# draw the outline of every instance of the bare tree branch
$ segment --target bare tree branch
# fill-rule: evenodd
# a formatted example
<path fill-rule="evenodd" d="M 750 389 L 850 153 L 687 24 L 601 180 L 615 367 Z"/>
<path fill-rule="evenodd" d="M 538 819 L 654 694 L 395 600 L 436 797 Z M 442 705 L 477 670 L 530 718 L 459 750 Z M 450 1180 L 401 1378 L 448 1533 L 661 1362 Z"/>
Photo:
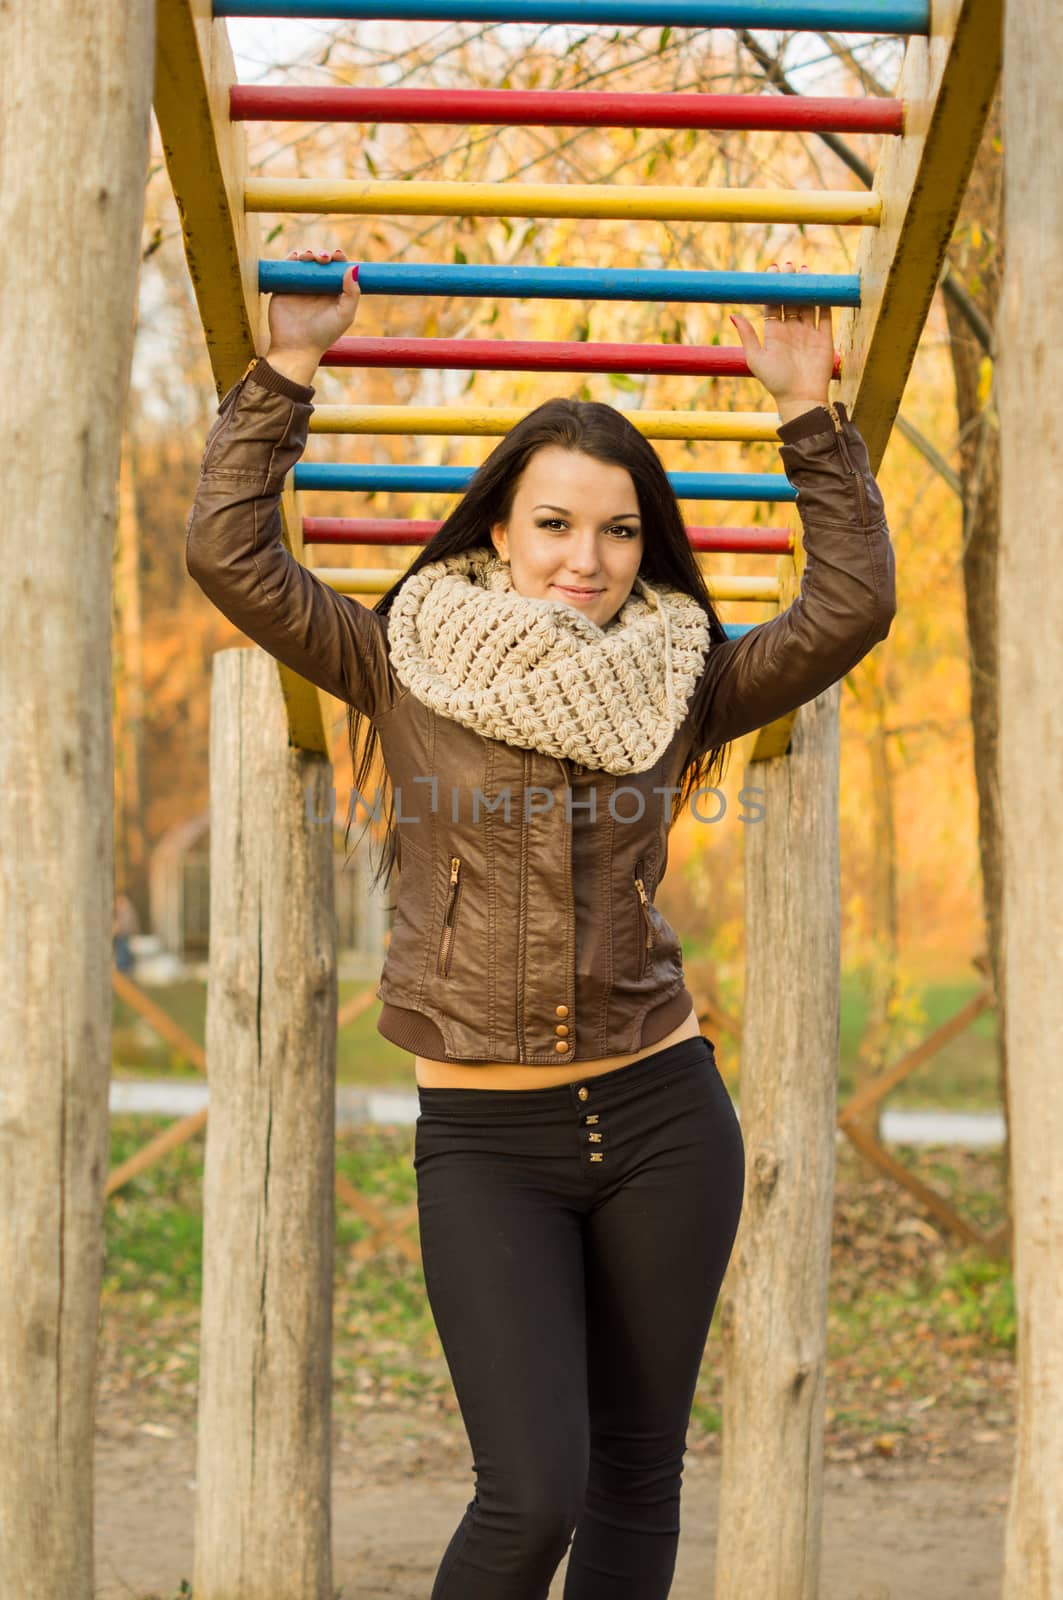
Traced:
<path fill-rule="evenodd" d="M 995 360 L 995 340 L 993 331 L 978 307 L 971 299 L 958 281 L 950 263 L 946 261 L 938 285 L 962 314 L 986 353 Z M 794 95 L 800 92 L 791 85 L 782 67 L 753 37 L 747 30 L 739 29 L 736 33 L 741 42 L 762 68 L 765 78 L 784 93 Z M 872 188 L 873 176 L 871 168 L 835 133 L 822 132 L 817 135 L 860 180 L 868 188 Z M 864 84 L 876 95 L 885 96 L 889 93 L 862 63 L 857 69 Z M 820 36 L 836 56 L 852 66 L 852 51 L 839 44 L 827 33 Z"/>
<path fill-rule="evenodd" d="M 898 412 L 894 423 L 898 430 L 928 462 L 959 498 L 963 499 L 963 489 L 960 476 L 923 433 Z"/>

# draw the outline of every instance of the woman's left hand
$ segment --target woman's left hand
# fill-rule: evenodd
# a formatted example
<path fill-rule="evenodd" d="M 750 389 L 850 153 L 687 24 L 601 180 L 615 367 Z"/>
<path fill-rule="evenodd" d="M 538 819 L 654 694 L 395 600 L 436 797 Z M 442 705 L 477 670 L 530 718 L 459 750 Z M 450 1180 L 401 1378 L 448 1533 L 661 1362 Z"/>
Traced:
<path fill-rule="evenodd" d="M 762 347 L 752 324 L 743 316 L 735 314 L 730 318 L 737 329 L 750 370 L 772 394 L 777 403 L 797 400 L 817 404 L 825 403 L 834 368 L 834 348 L 830 305 L 820 305 L 818 327 L 816 323 L 816 305 L 786 306 L 783 321 L 783 307 L 775 303 L 764 307 L 764 343 Z M 788 272 L 794 273 L 793 263 L 786 262 Z M 772 262 L 769 270 L 778 270 L 777 263 Z M 802 264 L 801 273 L 809 270 Z"/>

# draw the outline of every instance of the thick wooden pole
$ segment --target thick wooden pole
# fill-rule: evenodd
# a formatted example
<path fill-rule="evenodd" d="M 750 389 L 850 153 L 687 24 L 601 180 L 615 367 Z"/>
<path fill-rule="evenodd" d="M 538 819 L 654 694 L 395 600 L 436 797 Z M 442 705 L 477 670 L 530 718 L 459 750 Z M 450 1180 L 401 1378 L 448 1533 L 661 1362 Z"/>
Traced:
<path fill-rule="evenodd" d="M 0 493 L 3 561 L 0 593 L 0 949 L 0 1593 L 24 1600 L 89 1600 L 93 1592 L 93 1437 L 95 1358 L 103 1248 L 103 1187 L 107 1172 L 113 880 L 111 582 L 121 424 L 128 387 L 149 134 L 154 45 L 153 0 L 38 0 L 0 6 L 0 247 L 3 253 L 0 354 Z"/>
<path fill-rule="evenodd" d="M 194 1577 L 195 1600 L 331 1600 L 330 1442 L 335 1060 L 337 1001 L 331 824 L 328 820 L 333 771 L 327 757 L 289 748 L 285 707 L 274 661 L 256 648 L 224 650 L 214 657 L 210 747 L 211 866 L 207 1049 L 210 1102 L 204 1176 L 204 1253 Z"/>
<path fill-rule="evenodd" d="M 715 1600 L 816 1600 L 819 1584 L 827 1299 L 833 1203 L 837 1072 L 840 1023 L 839 988 L 838 706 L 841 692 L 837 684 L 802 709 L 795 724 L 791 754 L 748 765 L 744 783 L 763 789 L 764 820 L 746 826 L 746 946 L 740 1105 L 747 1169 L 744 1211 L 721 1302 L 725 1378 Z"/>
<path fill-rule="evenodd" d="M 1063 56 L 1063 14 L 1056 0 L 1024 0 L 1006 7 L 1004 60 L 1005 278 L 998 327 L 1002 500 L 1000 555 L 1000 785 L 1003 828 L 1006 1021 L 1018 1336 L 1018 1435 L 1006 1534 L 1005 1600 L 1059 1600 L 1063 1593 L 1063 1005 L 1063 544 L 1058 509 L 1063 500 L 1063 446 L 1057 409 L 1063 378 L 1063 104 L 1058 65 Z"/>

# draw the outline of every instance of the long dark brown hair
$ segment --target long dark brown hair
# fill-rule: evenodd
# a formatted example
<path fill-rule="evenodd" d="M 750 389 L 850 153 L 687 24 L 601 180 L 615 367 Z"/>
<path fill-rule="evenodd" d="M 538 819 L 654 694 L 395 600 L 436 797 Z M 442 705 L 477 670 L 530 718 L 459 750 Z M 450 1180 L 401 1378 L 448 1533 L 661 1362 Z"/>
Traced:
<path fill-rule="evenodd" d="M 646 580 L 674 587 L 695 599 L 707 614 L 711 645 L 726 639 L 690 544 L 676 497 L 658 454 L 621 411 L 605 403 L 557 397 L 532 410 L 505 435 L 475 473 L 464 495 L 422 551 L 380 598 L 373 609 L 387 616 L 404 580 L 433 561 L 476 548 L 493 549 L 489 531 L 493 524 L 508 522 L 519 481 L 531 458 L 544 447 L 555 446 L 628 470 L 635 485 L 644 535 L 644 548 L 638 574 Z M 347 717 L 355 790 L 364 795 L 378 754 L 378 734 L 365 715 L 349 705 Z M 673 823 L 697 787 L 716 783 L 723 773 L 728 746 L 721 745 L 689 758 L 679 776 L 679 790 L 671 802 Z M 386 772 L 381 797 L 387 804 L 383 850 L 373 883 L 389 884 L 397 853 L 393 790 Z M 346 839 L 353 819 L 353 803 L 348 817 Z"/>

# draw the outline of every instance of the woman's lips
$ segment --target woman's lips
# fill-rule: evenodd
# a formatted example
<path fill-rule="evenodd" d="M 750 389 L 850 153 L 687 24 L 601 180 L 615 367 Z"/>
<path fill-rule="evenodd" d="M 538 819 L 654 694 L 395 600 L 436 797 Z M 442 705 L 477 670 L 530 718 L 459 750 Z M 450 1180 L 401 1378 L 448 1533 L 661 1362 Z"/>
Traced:
<path fill-rule="evenodd" d="M 589 601 L 597 597 L 602 591 L 595 589 L 588 590 L 567 588 L 567 586 L 557 585 L 553 585 L 561 593 L 573 599 Z"/>

